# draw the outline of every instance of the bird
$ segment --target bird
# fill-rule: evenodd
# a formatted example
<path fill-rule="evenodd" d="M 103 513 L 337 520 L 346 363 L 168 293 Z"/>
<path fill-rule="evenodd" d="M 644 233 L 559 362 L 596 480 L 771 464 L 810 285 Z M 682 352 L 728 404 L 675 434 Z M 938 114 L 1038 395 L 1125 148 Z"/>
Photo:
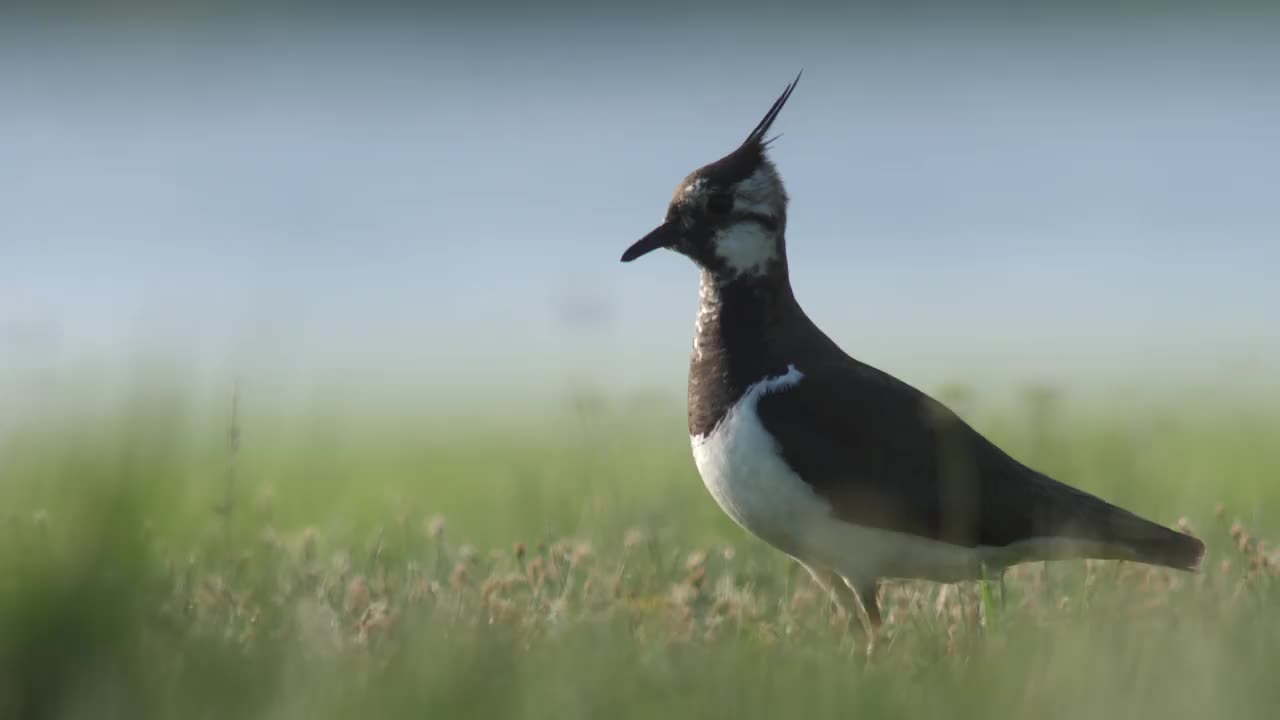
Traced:
<path fill-rule="evenodd" d="M 699 301 L 688 380 L 688 425 L 694 462 L 705 486 L 720 508 L 741 527 L 802 564 L 847 617 L 861 607 L 863 620 L 873 634 L 882 624 L 878 592 L 884 580 L 926 580 L 945 584 L 1000 576 L 1007 567 L 1027 562 L 1089 558 L 1119 560 L 1196 571 L 1206 551 L 1201 540 L 1146 519 L 1027 466 L 991 442 L 943 404 L 905 382 L 849 356 L 811 320 L 798 302 L 789 277 L 786 236 L 788 195 L 767 150 L 774 139 L 765 138 L 801 78 L 797 74 L 742 143 L 729 154 L 690 173 L 677 186 L 661 224 L 626 249 L 621 259 L 625 263 L 662 248 L 686 256 L 700 269 Z"/>

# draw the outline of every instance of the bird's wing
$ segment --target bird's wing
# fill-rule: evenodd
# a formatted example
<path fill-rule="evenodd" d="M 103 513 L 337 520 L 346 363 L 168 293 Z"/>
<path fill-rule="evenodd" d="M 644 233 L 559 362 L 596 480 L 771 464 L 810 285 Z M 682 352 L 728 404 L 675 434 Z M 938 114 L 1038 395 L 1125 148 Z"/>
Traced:
<path fill-rule="evenodd" d="M 777 440 L 786 462 L 816 493 L 830 502 L 836 516 L 847 522 L 921 536 L 963 546 L 1003 546 L 1027 539 L 1060 537 L 1109 542 L 1156 526 L 1089 494 L 1056 481 L 1019 463 L 987 440 L 941 404 L 912 387 L 871 367 L 848 358 L 846 362 L 800 369 L 804 377 L 795 385 L 762 396 L 757 407 L 762 423 Z"/>

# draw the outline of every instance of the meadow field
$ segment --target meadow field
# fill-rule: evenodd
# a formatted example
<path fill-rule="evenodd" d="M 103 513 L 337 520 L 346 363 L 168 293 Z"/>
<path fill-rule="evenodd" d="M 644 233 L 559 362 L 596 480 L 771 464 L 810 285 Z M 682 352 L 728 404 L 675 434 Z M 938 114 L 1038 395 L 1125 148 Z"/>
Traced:
<path fill-rule="evenodd" d="M 818 718 L 987 720 L 1280 719 L 1280 211 L 1280 1 L 929 4 L 664 0 L 646 3 L 151 1 L 9 0 L 0 5 L 0 720 Z M 1117 562 L 1027 564 L 993 584 L 892 583 L 882 590 L 885 626 L 870 654 L 858 619 L 841 616 L 800 567 L 729 521 L 705 490 L 691 459 L 684 392 L 698 292 L 695 267 L 669 252 L 624 266 L 618 256 L 660 220 L 679 177 L 735 148 L 801 69 L 805 79 L 771 131 L 770 155 L 787 184 L 786 263 L 798 299 L 816 324 L 849 353 L 932 393 L 1022 462 L 1207 542 L 1202 572 L 1182 573 Z"/>
<path fill-rule="evenodd" d="M 1209 544 L 1203 573 L 1191 575 L 1108 561 L 1034 564 L 1012 570 L 1004 588 L 903 582 L 885 588 L 886 627 L 873 654 L 798 568 L 724 519 L 705 492 L 690 461 L 680 398 L 622 399 L 582 394 L 540 413 L 350 411 L 328 406 L 272 412 L 244 388 L 233 416 L 231 391 L 201 399 L 145 388 L 90 412 L 15 415 L 0 437 L 0 718 L 788 717 L 1275 718 L 1280 700 L 1280 557 L 1267 541 L 1280 535 L 1280 413 L 1267 404 L 1170 391 L 1138 402 L 1119 397 L 1086 402 L 1043 387 L 995 404 L 962 387 L 940 389 L 951 405 L 1021 459 L 1164 523 L 1180 523 Z"/>

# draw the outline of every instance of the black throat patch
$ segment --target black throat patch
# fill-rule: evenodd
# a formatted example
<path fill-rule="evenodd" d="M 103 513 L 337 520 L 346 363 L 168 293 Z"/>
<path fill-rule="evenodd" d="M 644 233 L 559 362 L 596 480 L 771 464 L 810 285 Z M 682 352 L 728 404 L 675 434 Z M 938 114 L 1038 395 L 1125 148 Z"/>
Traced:
<path fill-rule="evenodd" d="M 787 339 L 797 327 L 809 324 L 796 302 L 783 265 L 759 276 L 744 276 L 728 282 L 711 270 L 703 270 L 700 289 L 700 300 L 689 379 L 689 431 L 692 436 L 706 435 L 718 425 L 750 386 L 768 377 L 782 374 L 798 360 L 790 353 Z"/>

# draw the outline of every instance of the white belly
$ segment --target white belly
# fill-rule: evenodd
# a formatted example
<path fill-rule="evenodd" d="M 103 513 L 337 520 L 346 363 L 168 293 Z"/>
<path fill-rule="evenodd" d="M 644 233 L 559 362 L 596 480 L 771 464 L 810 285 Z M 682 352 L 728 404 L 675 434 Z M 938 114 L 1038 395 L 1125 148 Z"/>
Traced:
<path fill-rule="evenodd" d="M 849 524 L 834 517 L 829 503 L 815 492 L 786 464 L 773 436 L 765 429 L 757 413 L 757 403 L 762 395 L 787 388 L 801 381 L 804 375 L 792 365 L 787 373 L 754 384 L 711 432 L 691 439 L 695 463 L 710 494 L 730 517 L 755 535 L 806 564 L 828 567 L 847 578 L 920 577 L 954 581 L 977 574 L 983 550 L 960 547 L 905 534 Z"/>
<path fill-rule="evenodd" d="M 744 528 L 793 555 L 801 551 L 797 532 L 830 515 L 828 504 L 815 494 L 785 463 L 774 440 L 761 423 L 756 411 L 758 400 L 763 394 L 793 385 L 804 376 L 792 365 L 786 374 L 754 384 L 710 433 L 691 438 L 695 463 L 707 489 L 722 509 Z"/>

